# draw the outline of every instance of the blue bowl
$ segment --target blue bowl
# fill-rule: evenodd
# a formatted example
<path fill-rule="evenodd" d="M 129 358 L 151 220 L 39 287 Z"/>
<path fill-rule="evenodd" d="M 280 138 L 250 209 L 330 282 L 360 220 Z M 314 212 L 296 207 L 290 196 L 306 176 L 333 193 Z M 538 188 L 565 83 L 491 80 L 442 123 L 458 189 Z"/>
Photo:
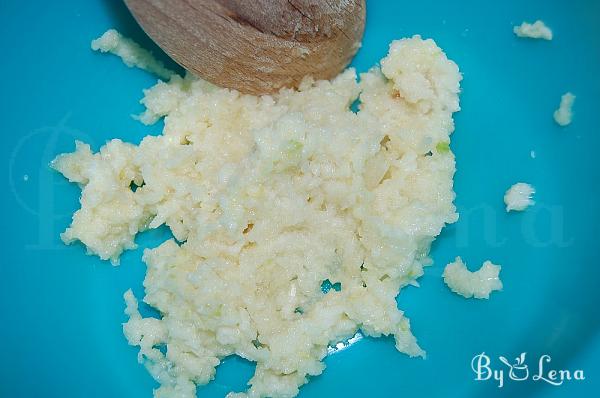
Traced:
<path fill-rule="evenodd" d="M 456 115 L 456 129 L 451 146 L 457 157 L 456 202 L 461 220 L 445 229 L 432 247 L 433 266 L 426 269 L 420 288 L 408 287 L 398 297 L 399 306 L 406 311 L 418 340 L 428 354 L 426 359 L 411 359 L 395 351 L 391 339 L 365 339 L 326 358 L 327 370 L 301 389 L 300 397 L 378 397 L 401 396 L 447 397 L 512 396 L 565 397 L 589 396 L 600 390 L 598 378 L 600 347 L 598 304 L 600 296 L 598 258 L 600 171 L 597 161 L 600 144 L 600 1 L 549 1 L 397 1 L 369 0 L 367 27 L 362 48 L 352 65 L 364 72 L 385 55 L 390 40 L 417 34 L 434 39 L 459 66 L 463 74 L 462 111 Z M 49 161 L 59 153 L 72 150 L 75 138 L 89 142 L 96 149 L 109 138 L 117 137 L 136 143 L 146 134 L 159 134 L 163 125 L 144 127 L 129 116 L 141 112 L 141 90 L 154 84 L 156 78 L 142 71 L 126 68 L 117 57 L 101 56 L 89 50 L 90 41 L 112 26 L 166 58 L 143 33 L 120 1 L 103 0 L 47 2 L 4 0 L 0 5 L 1 91 L 3 193 L 1 197 L 4 219 L 0 273 L 0 354 L 0 397 L 150 397 L 156 384 L 136 360 L 137 349 L 128 346 L 120 328 L 125 318 L 122 293 L 130 287 L 140 296 L 145 268 L 141 260 L 141 248 L 158 246 L 169 234 L 163 227 L 139 236 L 140 249 L 123 254 L 120 268 L 86 255 L 82 245 L 64 246 L 58 238 L 78 206 L 79 189 L 48 168 Z M 503 290 L 486 300 L 466 300 L 450 292 L 440 278 L 444 265 L 459 254 L 474 269 L 488 258 L 502 265 Z M 198 390 L 201 397 L 220 397 L 230 390 L 243 390 L 254 366 L 238 358 L 227 358 L 218 368 L 216 380 Z M 504 190 L 517 181 L 531 182 L 537 189 L 535 206 L 522 213 L 505 213 L 502 200 Z M 553 41 L 517 39 L 512 32 L 513 25 L 542 18 L 556 34 Z M 562 129 L 552 121 L 552 114 L 566 90 L 577 94 L 573 124 Z M 512 364 L 525 351 L 529 378 L 522 380 L 524 370 L 514 367 L 512 376 L 500 355 Z M 549 370 L 570 370 L 571 380 L 551 383 Z M 586 380 L 575 380 L 575 370 L 581 371 Z M 543 366 L 542 377 L 538 377 L 540 358 Z"/>

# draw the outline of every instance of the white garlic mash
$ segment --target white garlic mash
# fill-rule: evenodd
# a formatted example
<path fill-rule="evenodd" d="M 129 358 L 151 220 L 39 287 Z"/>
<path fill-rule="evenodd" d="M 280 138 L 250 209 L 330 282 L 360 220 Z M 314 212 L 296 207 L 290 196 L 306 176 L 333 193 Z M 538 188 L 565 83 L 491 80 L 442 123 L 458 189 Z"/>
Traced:
<path fill-rule="evenodd" d="M 527 183 L 520 182 L 512 185 L 506 192 L 504 196 L 504 202 L 506 206 L 506 211 L 523 211 L 529 207 L 535 204 L 535 202 L 532 198 L 535 193 L 535 189 L 532 185 Z"/>
<path fill-rule="evenodd" d="M 563 127 L 571 124 L 573 117 L 573 110 L 572 110 L 576 97 L 576 96 L 569 92 L 568 92 L 561 96 L 559 108 L 553 113 L 553 117 L 556 123 Z"/>
<path fill-rule="evenodd" d="M 398 350 L 414 357 L 425 354 L 410 331 L 409 321 L 397 307 L 396 298 L 400 288 L 414 281 L 429 263 L 429 246 L 445 224 L 458 220 L 453 201 L 454 156 L 447 146 L 454 127 L 452 113 L 459 110 L 459 70 L 432 41 L 415 37 L 393 42 L 380 67 L 358 76 L 352 68 L 330 81 L 305 80 L 298 91 L 284 90 L 273 96 L 255 97 L 220 88 L 196 78 L 175 76 L 146 91 L 143 101 L 147 109 L 140 119 L 148 124 L 165 116 L 163 135 L 145 137 L 138 146 L 114 139 L 94 153 L 88 145 L 78 142 L 75 152 L 58 156 L 51 166 L 82 187 L 81 206 L 62 238 L 67 244 L 79 239 L 91 253 L 117 263 L 122 250 L 134 248 L 137 232 L 167 224 L 174 237 L 155 248 L 145 250 L 143 259 L 147 265 L 144 301 L 161 312 L 161 319 L 141 317 L 131 290 L 125 294 L 129 319 L 123 330 L 130 344 L 140 347 L 139 359 L 161 385 L 155 392 L 156 397 L 193 398 L 197 385 L 207 384 L 215 375 L 215 368 L 226 356 L 237 355 L 257 363 L 247 391 L 230 393 L 230 397 L 294 397 L 309 377 L 323 372 L 327 348 L 361 331 L 370 336 L 393 335 Z M 320 286 L 325 282 L 338 287 L 324 293 Z M 360 108 L 355 114 L 350 107 L 360 97 Z"/>
<path fill-rule="evenodd" d="M 523 22 L 521 25 L 513 27 L 513 31 L 516 36 L 524 38 L 541 39 L 548 40 L 552 40 L 553 36 L 553 31 L 540 20 L 538 20 L 532 23 Z"/>
<path fill-rule="evenodd" d="M 132 40 L 123 36 L 118 31 L 110 29 L 101 36 L 91 42 L 91 46 L 92 50 L 104 53 L 111 53 L 121 58 L 124 64 L 130 67 L 137 67 L 147 71 L 167 80 L 175 73 L 166 68 L 163 63 L 159 61 L 148 51 Z"/>
<path fill-rule="evenodd" d="M 501 266 L 494 264 L 489 261 L 485 261 L 479 270 L 473 272 L 468 270 L 466 266 L 460 257 L 456 257 L 455 261 L 446 265 L 443 274 L 444 283 L 454 292 L 466 298 L 488 299 L 492 291 L 502 290 L 503 285 L 499 277 Z"/>

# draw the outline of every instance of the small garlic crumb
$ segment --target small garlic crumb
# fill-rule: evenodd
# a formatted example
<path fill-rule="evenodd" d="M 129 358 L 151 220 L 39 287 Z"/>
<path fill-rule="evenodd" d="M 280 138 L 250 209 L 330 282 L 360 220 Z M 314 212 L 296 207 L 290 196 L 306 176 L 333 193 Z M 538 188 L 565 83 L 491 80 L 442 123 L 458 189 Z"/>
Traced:
<path fill-rule="evenodd" d="M 533 194 L 535 193 L 535 189 L 530 184 L 524 183 L 516 183 L 507 190 L 504 196 L 504 201 L 506 205 L 506 211 L 508 212 L 512 210 L 518 211 L 522 211 L 535 203 L 532 199 Z"/>
<path fill-rule="evenodd" d="M 24 176 L 23 174 L 23 179 L 26 183 L 29 179 L 29 176 L 26 174 Z"/>
<path fill-rule="evenodd" d="M 568 92 L 561 96 L 560 106 L 554 113 L 553 115 L 555 122 L 561 126 L 565 126 L 569 125 L 572 121 L 573 114 L 572 109 L 576 96 L 569 92 Z"/>
<path fill-rule="evenodd" d="M 532 24 L 524 22 L 519 26 L 513 27 L 513 32 L 519 37 L 538 39 L 552 40 L 553 36 L 552 30 L 543 23 L 545 22 L 538 20 Z"/>
<path fill-rule="evenodd" d="M 140 46 L 132 40 L 123 36 L 114 29 L 110 29 L 100 37 L 92 41 L 91 46 L 92 50 L 104 53 L 108 52 L 120 57 L 127 66 L 134 67 L 134 66 L 152 73 L 165 80 L 169 80 L 175 73 L 165 67 L 163 63 L 157 60 L 151 53 Z"/>
<path fill-rule="evenodd" d="M 530 157 L 533 159 L 537 158 L 536 157 L 536 152 L 533 150 L 531 150 L 530 153 Z"/>
<path fill-rule="evenodd" d="M 467 298 L 488 299 L 492 291 L 501 290 L 503 286 L 499 275 L 502 266 L 494 264 L 486 260 L 478 271 L 472 272 L 468 270 L 460 257 L 456 257 L 455 261 L 446 265 L 443 274 L 444 283 L 455 293 Z"/>

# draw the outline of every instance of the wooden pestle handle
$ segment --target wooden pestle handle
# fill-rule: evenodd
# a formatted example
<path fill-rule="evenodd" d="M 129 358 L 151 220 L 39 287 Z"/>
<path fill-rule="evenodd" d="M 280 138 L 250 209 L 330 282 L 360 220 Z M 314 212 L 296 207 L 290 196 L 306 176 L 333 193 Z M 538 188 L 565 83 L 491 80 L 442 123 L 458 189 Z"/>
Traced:
<path fill-rule="evenodd" d="M 337 75 L 348 64 L 360 45 L 365 23 L 365 0 L 124 0 L 136 19 L 151 38 L 179 64 L 203 78 L 217 85 L 236 89 L 244 93 L 263 94 L 276 92 L 282 87 L 296 87 L 305 75 L 310 75 L 318 79 L 329 79 Z"/>

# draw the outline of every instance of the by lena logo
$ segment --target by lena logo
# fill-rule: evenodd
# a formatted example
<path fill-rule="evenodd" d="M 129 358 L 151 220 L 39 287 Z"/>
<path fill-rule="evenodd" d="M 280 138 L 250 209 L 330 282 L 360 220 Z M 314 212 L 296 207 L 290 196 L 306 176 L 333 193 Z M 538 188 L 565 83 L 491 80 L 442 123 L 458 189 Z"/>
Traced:
<path fill-rule="evenodd" d="M 516 381 L 523 381 L 528 380 L 545 382 L 554 386 L 559 386 L 568 381 L 580 381 L 585 380 L 584 371 L 579 369 L 573 371 L 564 369 L 558 370 L 552 368 L 550 355 L 545 354 L 539 357 L 537 361 L 537 369 L 530 374 L 529 367 L 526 362 L 526 353 L 524 352 L 514 359 L 513 363 L 503 356 L 497 357 L 500 363 L 498 367 L 493 366 L 489 356 L 482 352 L 481 354 L 475 355 L 471 362 L 471 367 L 475 375 L 475 380 L 479 381 L 496 380 L 499 389 L 505 385 L 505 379 Z"/>

